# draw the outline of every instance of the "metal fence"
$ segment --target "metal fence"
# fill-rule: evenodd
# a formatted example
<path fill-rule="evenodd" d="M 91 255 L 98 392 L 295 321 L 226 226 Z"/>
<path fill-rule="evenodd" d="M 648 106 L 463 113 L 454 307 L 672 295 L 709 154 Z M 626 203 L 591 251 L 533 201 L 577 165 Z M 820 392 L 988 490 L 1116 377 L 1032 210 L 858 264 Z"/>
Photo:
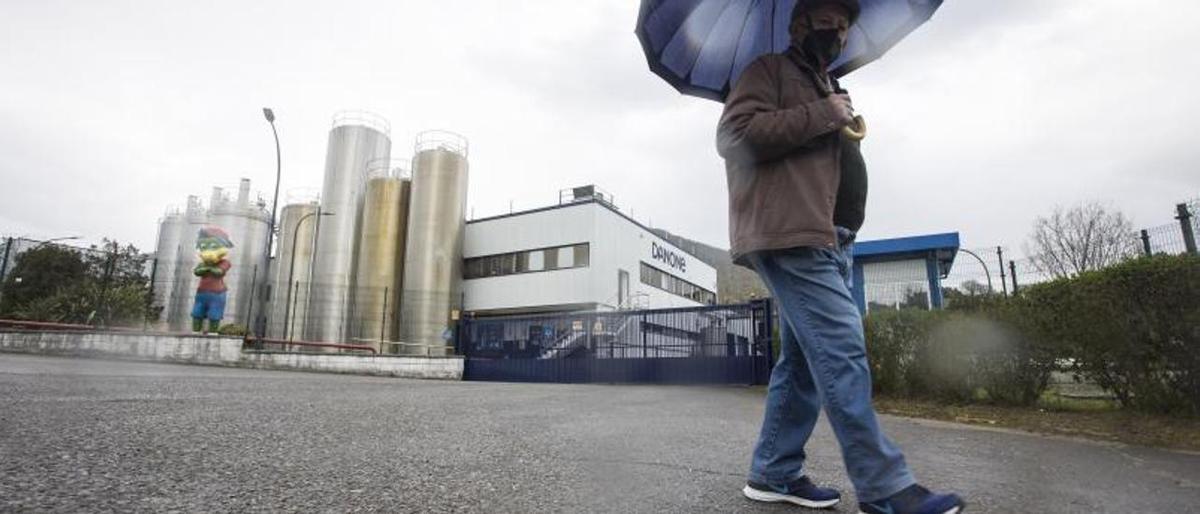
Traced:
<path fill-rule="evenodd" d="M 747 304 L 659 310 L 596 312 L 461 320 L 456 340 L 458 352 L 467 358 L 466 377 L 473 380 L 556 382 L 655 383 L 765 383 L 771 364 L 770 345 L 772 326 L 770 301 L 763 300 Z"/>
<path fill-rule="evenodd" d="M 148 275 L 151 271 L 150 258 L 130 246 L 123 246 L 109 241 L 89 247 L 75 246 L 56 240 L 38 240 L 20 237 L 2 237 L 0 241 L 0 318 L 15 318 L 56 323 L 73 323 L 104 326 L 142 327 L 151 313 L 149 303 Z"/>
<path fill-rule="evenodd" d="M 961 249 L 951 273 L 941 280 L 946 305 L 951 306 L 961 297 L 993 294 L 1009 294 L 1025 286 L 1053 280 L 1058 277 L 1040 265 L 1038 254 L 1030 255 L 1014 247 L 1000 246 L 970 247 Z M 1130 233 L 1122 240 L 1124 249 L 1119 256 L 1120 260 L 1148 255 L 1197 253 L 1197 243 L 1200 239 L 1200 198 L 1174 206 L 1174 221 Z M 866 270 L 865 293 L 869 305 L 873 308 L 929 308 L 928 291 L 923 268 L 914 264 L 900 262 L 879 266 Z"/>

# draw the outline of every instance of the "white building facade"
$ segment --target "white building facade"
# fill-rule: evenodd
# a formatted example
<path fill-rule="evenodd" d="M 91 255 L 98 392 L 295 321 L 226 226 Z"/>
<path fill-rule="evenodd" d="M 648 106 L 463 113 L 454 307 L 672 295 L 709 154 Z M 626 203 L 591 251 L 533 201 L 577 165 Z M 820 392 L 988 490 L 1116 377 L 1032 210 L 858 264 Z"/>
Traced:
<path fill-rule="evenodd" d="M 554 206 L 467 222 L 464 245 L 464 312 L 475 316 L 689 307 L 716 304 L 717 270 L 654 234 L 601 197 L 577 195 L 574 200 Z"/>

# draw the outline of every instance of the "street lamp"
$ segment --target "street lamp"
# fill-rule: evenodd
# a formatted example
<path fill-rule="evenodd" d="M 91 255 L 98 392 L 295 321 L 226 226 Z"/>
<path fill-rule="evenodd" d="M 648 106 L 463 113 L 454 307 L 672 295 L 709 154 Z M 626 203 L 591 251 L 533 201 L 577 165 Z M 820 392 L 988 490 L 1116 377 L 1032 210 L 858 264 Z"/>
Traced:
<path fill-rule="evenodd" d="M 967 254 L 973 257 L 979 261 L 985 272 L 987 278 L 988 284 L 988 288 L 989 294 L 994 294 L 994 289 L 992 285 L 992 280 L 987 266 L 981 257 L 973 252 L 969 250 L 959 248 L 959 251 Z"/>
<path fill-rule="evenodd" d="M 281 154 L 279 140 L 276 128 L 274 124 L 275 116 L 271 108 L 262 108 L 264 116 L 271 127 L 275 142 L 277 169 L 271 215 L 269 222 L 266 246 L 266 261 L 263 276 L 268 278 L 270 274 L 271 257 L 275 232 L 275 224 L 281 176 Z M 257 326 L 257 335 L 263 338 L 267 319 L 266 314 L 267 309 L 262 309 Z M 263 287 L 260 297 L 264 305 L 269 299 L 266 294 L 270 287 Z"/>
<path fill-rule="evenodd" d="M 335 213 L 329 212 L 322 212 L 318 205 L 317 211 L 303 216 L 299 219 L 294 230 L 293 239 L 293 243 L 291 251 L 288 277 L 287 284 L 288 291 L 285 305 L 284 332 L 286 339 L 290 341 L 292 338 L 290 327 L 290 316 L 292 309 L 292 289 L 295 263 L 295 258 L 297 250 L 298 234 L 303 223 L 309 218 L 316 216 L 322 217 L 335 215 Z"/>

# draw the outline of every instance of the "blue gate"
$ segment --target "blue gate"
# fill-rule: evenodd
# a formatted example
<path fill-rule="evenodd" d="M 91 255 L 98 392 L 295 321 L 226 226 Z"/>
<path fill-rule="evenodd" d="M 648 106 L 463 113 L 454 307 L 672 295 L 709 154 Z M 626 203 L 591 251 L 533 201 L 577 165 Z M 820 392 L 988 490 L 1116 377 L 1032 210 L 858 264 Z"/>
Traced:
<path fill-rule="evenodd" d="M 511 317 L 465 319 L 460 322 L 457 338 L 458 352 L 465 357 L 464 379 L 480 381 L 589 383 L 724 384 L 767 384 L 773 360 L 771 349 L 772 319 L 769 299 L 748 304 L 637 311 L 591 312 Z"/>

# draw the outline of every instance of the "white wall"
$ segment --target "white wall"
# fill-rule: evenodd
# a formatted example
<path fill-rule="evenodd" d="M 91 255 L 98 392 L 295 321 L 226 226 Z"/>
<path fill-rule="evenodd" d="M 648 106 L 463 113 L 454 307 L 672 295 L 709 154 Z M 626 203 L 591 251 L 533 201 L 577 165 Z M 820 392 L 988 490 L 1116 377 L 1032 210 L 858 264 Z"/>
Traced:
<path fill-rule="evenodd" d="M 715 269 L 683 251 L 674 245 L 637 225 L 620 215 L 600 205 L 592 205 L 596 210 L 596 238 L 604 244 L 593 245 L 592 255 L 594 288 L 602 302 L 615 306 L 618 290 L 618 268 L 630 272 L 630 285 L 634 295 L 645 295 L 647 308 L 665 308 L 697 306 L 701 304 L 642 283 L 640 279 L 640 266 L 643 261 L 654 267 L 713 292 L 717 293 L 717 274 Z M 682 258 L 683 268 L 673 268 L 666 263 L 655 259 L 651 252 L 654 244 Z"/>
<path fill-rule="evenodd" d="M 464 257 L 468 258 L 591 242 L 594 253 L 596 245 L 593 240 L 595 211 L 583 204 L 510 217 L 467 223 L 464 244 Z M 589 278 L 590 268 L 575 268 L 469 280 L 464 281 L 465 311 L 480 311 L 521 307 L 583 303 L 595 301 Z"/>
<path fill-rule="evenodd" d="M 166 363 L 356 374 L 411 378 L 462 380 L 464 362 L 461 358 L 437 358 L 313 353 L 242 352 L 242 338 L 142 333 L 68 332 L 0 331 L 0 352 L 162 362 Z"/>
<path fill-rule="evenodd" d="M 525 214 L 468 223 L 464 245 L 464 257 L 469 258 L 590 242 L 590 267 L 468 280 L 464 282 L 465 310 L 476 311 L 536 306 L 589 303 L 600 304 L 601 308 L 616 308 L 618 304 L 618 269 L 628 271 L 631 299 L 641 295 L 638 307 L 661 308 L 696 306 L 698 303 L 640 283 L 640 265 L 642 261 L 713 292 L 717 293 L 717 274 L 715 269 L 595 201 Z M 684 264 L 676 269 L 652 256 L 653 243 L 680 257 Z"/>

